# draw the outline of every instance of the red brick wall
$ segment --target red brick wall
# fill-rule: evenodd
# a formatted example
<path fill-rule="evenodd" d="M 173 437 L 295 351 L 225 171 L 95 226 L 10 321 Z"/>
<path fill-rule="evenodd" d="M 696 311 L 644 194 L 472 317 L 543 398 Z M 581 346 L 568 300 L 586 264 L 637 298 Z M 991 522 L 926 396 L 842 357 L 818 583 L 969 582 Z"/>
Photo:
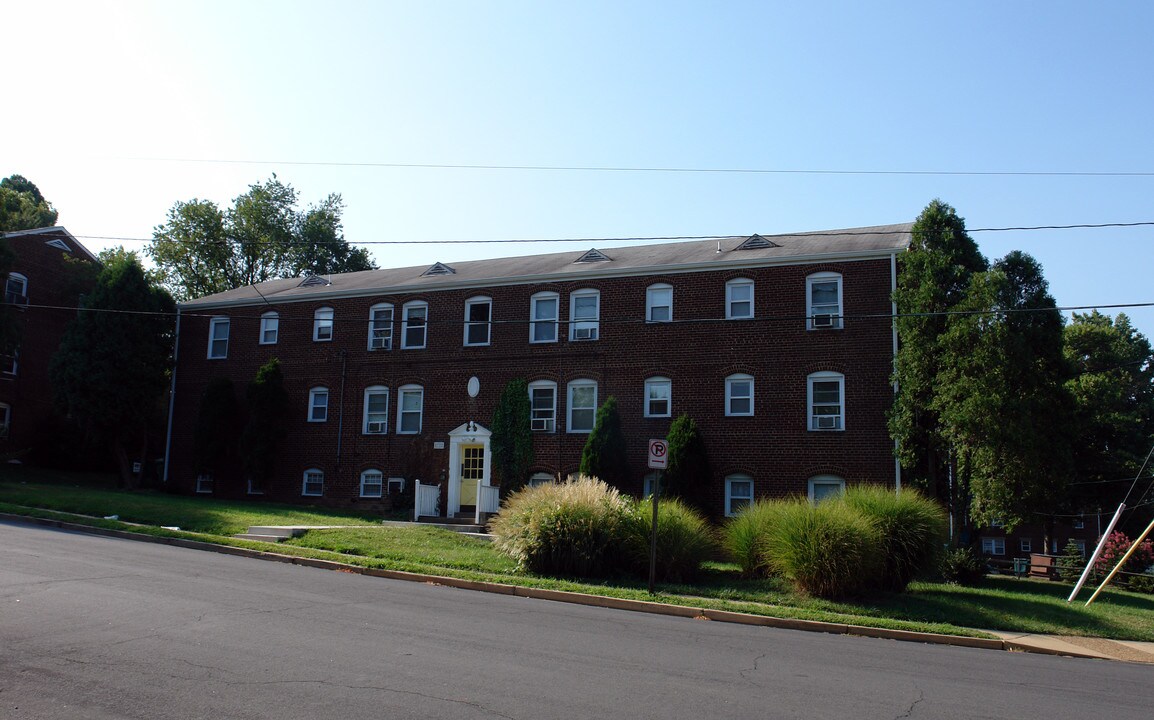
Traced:
<path fill-rule="evenodd" d="M 300 499 L 302 471 L 312 466 L 325 470 L 325 504 L 359 504 L 358 472 L 372 465 L 388 475 L 404 475 L 414 438 L 396 434 L 398 387 L 411 382 L 426 387 L 422 439 L 446 442 L 446 449 L 434 451 L 433 463 L 448 472 L 448 431 L 471 419 L 487 427 L 504 384 L 513 378 L 558 382 L 558 434 L 536 434 L 537 471 L 575 473 L 587 435 L 565 433 L 566 383 L 582 377 L 598 381 L 598 404 L 611 394 L 618 400 L 637 482 L 624 490 L 640 493 L 648 438 L 664 437 L 673 418 L 684 412 L 696 419 L 705 437 L 713 467 L 712 499 L 719 512 L 724 499 L 724 476 L 738 471 L 753 475 L 757 496 L 805 493 L 808 478 L 820 474 L 836 474 L 851 482 L 894 482 L 894 463 L 884 415 L 891 402 L 890 261 L 879 260 L 653 276 L 414 293 L 275 305 L 281 317 L 278 345 L 258 345 L 260 306 L 228 309 L 231 325 L 227 360 L 206 360 L 210 311 L 186 309 L 182 318 L 170 481 L 191 491 L 196 476 L 190 461 L 192 428 L 205 382 L 217 375 L 233 379 L 241 403 L 245 385 L 268 358 L 280 358 L 291 402 L 291 429 L 265 497 L 280 500 Z M 807 431 L 807 375 L 819 370 L 845 374 L 844 432 Z M 825 270 L 843 274 L 844 329 L 806 330 L 806 275 Z M 569 292 L 584 288 L 601 290 L 599 340 L 568 342 Z M 529 296 L 547 289 L 560 293 L 559 342 L 529 344 Z M 463 347 L 464 300 L 479 294 L 493 298 L 492 345 L 485 347 Z M 412 299 L 430 303 L 427 349 L 400 350 L 402 304 Z M 362 435 L 363 390 L 372 384 L 390 387 L 388 435 Z M 725 417 L 725 377 L 738 371 L 755 377 L 755 416 Z M 725 321 L 725 282 L 734 277 L 755 280 L 755 320 Z M 367 350 L 368 307 L 390 301 L 395 307 L 394 350 Z M 674 286 L 674 324 L 644 324 L 646 287 L 660 281 Z M 672 379 L 672 418 L 643 417 L 644 380 L 656 374 Z M 319 384 L 330 388 L 329 422 L 306 423 L 309 388 Z M 333 342 L 312 342 L 313 311 L 324 305 L 336 310 Z M 246 488 L 235 466 L 216 473 L 218 496 L 240 496 Z M 480 379 L 480 395 L 469 399 L 465 386 L 472 375 Z M 344 421 L 337 468 L 338 420 L 343 397 Z"/>

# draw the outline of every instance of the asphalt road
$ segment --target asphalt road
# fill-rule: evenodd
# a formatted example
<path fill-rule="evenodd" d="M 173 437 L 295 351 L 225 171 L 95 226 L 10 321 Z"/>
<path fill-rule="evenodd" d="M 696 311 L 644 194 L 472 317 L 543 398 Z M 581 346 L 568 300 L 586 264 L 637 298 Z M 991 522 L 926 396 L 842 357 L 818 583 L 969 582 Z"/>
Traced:
<path fill-rule="evenodd" d="M 1151 718 L 1154 706 L 1154 669 L 1149 666 L 929 645 L 726 624 L 625 612 L 416 584 L 0 522 L 0 718 L 75 719 L 420 718 L 804 718 Z"/>

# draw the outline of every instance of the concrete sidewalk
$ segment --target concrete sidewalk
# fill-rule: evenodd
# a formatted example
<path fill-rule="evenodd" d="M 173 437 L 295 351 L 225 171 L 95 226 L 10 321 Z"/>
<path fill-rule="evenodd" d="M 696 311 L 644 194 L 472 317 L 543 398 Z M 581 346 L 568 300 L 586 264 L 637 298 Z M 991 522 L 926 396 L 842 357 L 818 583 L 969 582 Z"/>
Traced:
<path fill-rule="evenodd" d="M 1154 642 L 1121 641 L 1098 638 L 1065 636 L 1061 637 L 1036 634 L 1008 633 L 1001 631 L 985 630 L 991 634 L 1001 638 L 1007 649 L 1011 650 L 1078 657 L 1154 664 Z"/>

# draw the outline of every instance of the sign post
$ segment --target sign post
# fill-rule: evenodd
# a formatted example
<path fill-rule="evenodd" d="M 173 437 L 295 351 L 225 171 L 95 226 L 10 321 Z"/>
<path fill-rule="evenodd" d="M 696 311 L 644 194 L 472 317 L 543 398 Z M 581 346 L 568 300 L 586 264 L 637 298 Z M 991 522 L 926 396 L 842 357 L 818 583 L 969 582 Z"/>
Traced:
<path fill-rule="evenodd" d="M 648 592 L 654 595 L 655 587 L 656 554 L 658 517 L 658 499 L 660 492 L 661 471 L 667 467 L 667 454 L 668 448 L 665 440 L 657 439 L 650 439 L 648 449 L 648 467 L 657 470 L 655 480 L 651 489 L 652 515 L 651 541 Z"/>

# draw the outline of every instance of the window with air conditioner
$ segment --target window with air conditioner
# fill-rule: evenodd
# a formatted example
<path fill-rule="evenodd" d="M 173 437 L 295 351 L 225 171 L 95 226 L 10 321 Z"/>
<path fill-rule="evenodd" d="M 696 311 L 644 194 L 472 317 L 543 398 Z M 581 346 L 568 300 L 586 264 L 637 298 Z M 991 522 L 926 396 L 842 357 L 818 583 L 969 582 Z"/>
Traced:
<path fill-rule="evenodd" d="M 405 478 L 401 477 L 389 477 L 387 485 L 387 492 L 391 495 L 403 493 L 405 486 Z"/>
<path fill-rule="evenodd" d="M 550 433 L 555 431 L 557 388 L 556 383 L 549 381 L 535 381 L 528 384 L 531 412 L 531 430 L 535 432 L 545 432 Z"/>
<path fill-rule="evenodd" d="M 363 430 L 364 434 L 383 434 L 387 432 L 389 389 L 384 386 L 378 385 L 366 388 L 364 392 L 364 405 Z"/>
<path fill-rule="evenodd" d="M 842 275 L 831 272 L 818 272 L 807 277 L 806 282 L 808 329 L 840 329 L 843 325 L 842 292 Z"/>
<path fill-rule="evenodd" d="M 570 314 L 570 340 L 579 341 L 594 340 L 598 339 L 599 327 L 599 291 L 590 289 L 573 291 L 570 297 L 571 301 Z"/>
<path fill-rule="evenodd" d="M 392 350 L 392 339 L 394 312 L 393 304 L 382 303 L 374 305 L 370 308 L 368 330 L 368 349 L 372 351 L 377 350 Z"/>
<path fill-rule="evenodd" d="M 844 431 L 844 375 L 833 372 L 819 372 L 808 375 L 808 385 L 809 431 Z"/>
<path fill-rule="evenodd" d="M 559 294 L 551 292 L 535 293 L 531 298 L 530 317 L 530 343 L 547 343 L 556 342 L 558 333 L 557 329 L 558 323 Z"/>
<path fill-rule="evenodd" d="M 327 307 L 323 307 L 317 309 L 314 313 L 313 338 L 314 342 L 326 342 L 333 340 L 334 318 L 334 309 Z"/>

